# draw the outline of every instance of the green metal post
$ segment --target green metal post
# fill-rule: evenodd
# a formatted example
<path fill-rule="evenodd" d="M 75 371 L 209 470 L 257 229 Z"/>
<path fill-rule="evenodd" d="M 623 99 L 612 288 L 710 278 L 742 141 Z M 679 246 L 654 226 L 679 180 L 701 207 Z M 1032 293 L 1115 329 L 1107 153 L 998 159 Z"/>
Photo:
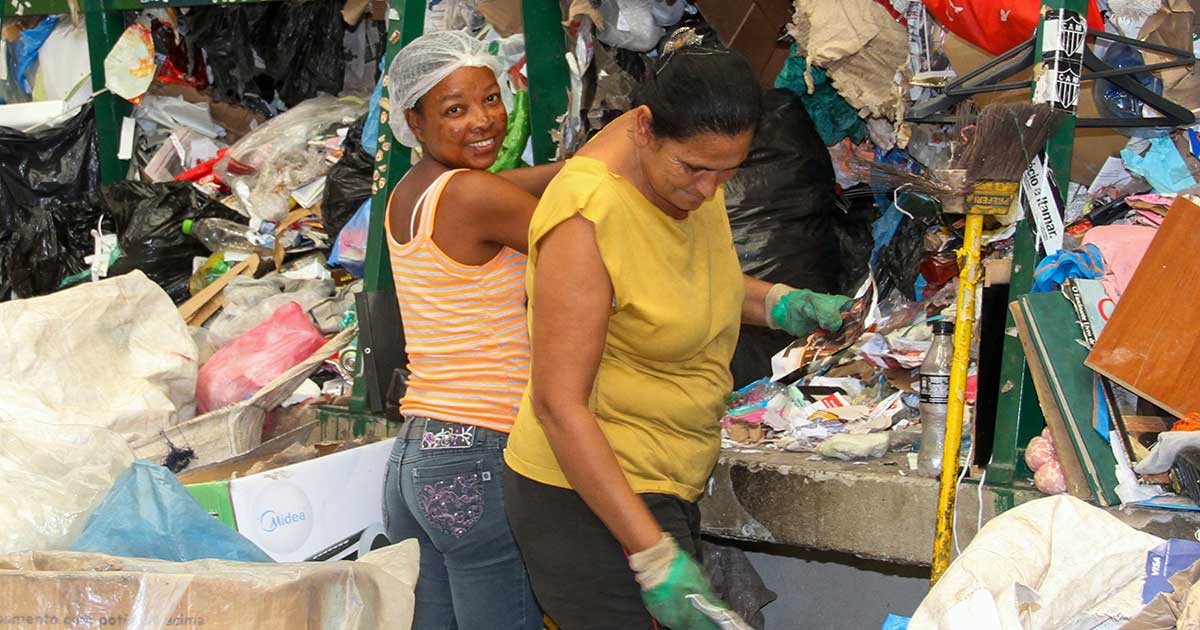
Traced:
<path fill-rule="evenodd" d="M 84 6 L 90 62 L 92 87 L 93 92 L 99 92 L 94 101 L 98 149 L 100 157 L 101 179 L 102 183 L 111 183 L 125 179 L 128 173 L 128 160 L 118 159 L 122 121 L 131 111 L 130 103 L 106 90 L 104 60 L 125 29 L 124 19 L 120 12 L 109 10 L 104 0 L 84 0 Z"/>
<path fill-rule="evenodd" d="M 557 157 L 557 146 L 550 132 L 558 128 L 558 118 L 566 112 L 569 101 L 569 72 L 565 55 L 565 33 L 562 27 L 562 12 L 559 0 L 524 0 L 522 5 L 525 33 L 527 69 L 530 86 L 531 132 L 535 164 L 540 164 L 552 161 Z"/>
<path fill-rule="evenodd" d="M 987 481 L 997 487 L 997 513 L 1013 507 L 1013 493 L 1000 490 L 1012 486 L 1015 481 L 1030 478 L 1031 474 L 1024 462 L 1024 446 L 1043 430 L 1044 420 L 1022 348 L 1016 334 L 1015 322 L 1011 311 L 1007 317 L 997 412 L 993 462 L 989 465 Z M 1025 218 L 1017 225 L 1009 298 L 1010 302 L 1031 291 L 1036 262 L 1036 245 L 1028 222 Z M 1046 151 L 1060 190 L 1067 193 L 1076 122 L 1074 117 L 1069 115 L 1047 142 Z M 1068 9 L 1086 16 L 1088 0 L 1043 0 L 1043 15 L 1047 9 Z M 1041 64 L 1043 20 L 1039 24 L 1035 44 L 1034 68 Z"/>
<path fill-rule="evenodd" d="M 392 115 L 403 116 L 402 112 L 391 111 L 386 73 L 397 52 L 423 33 L 425 4 L 424 0 L 392 0 L 387 21 L 388 44 L 385 56 L 382 109 L 372 186 L 371 210 L 366 257 L 364 263 L 364 291 L 392 291 L 394 287 L 387 251 L 385 225 L 386 208 L 391 190 L 410 167 L 410 150 L 396 141 L 388 123 Z M 351 412 L 364 413 L 367 409 L 366 379 L 358 378 L 355 382 L 349 406 Z"/>

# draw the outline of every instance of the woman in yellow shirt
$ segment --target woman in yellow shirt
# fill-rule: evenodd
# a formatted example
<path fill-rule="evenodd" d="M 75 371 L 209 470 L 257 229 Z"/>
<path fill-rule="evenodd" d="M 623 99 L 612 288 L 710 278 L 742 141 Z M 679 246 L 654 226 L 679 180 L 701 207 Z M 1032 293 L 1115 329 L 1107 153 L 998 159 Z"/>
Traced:
<path fill-rule="evenodd" d="M 699 538 L 699 500 L 721 446 L 719 420 L 732 383 L 729 367 L 741 323 L 771 325 L 801 336 L 816 327 L 840 328 L 840 311 L 850 299 L 775 286 L 742 275 L 727 218 L 722 186 L 747 156 L 762 109 L 760 88 L 749 64 L 736 52 L 699 45 L 692 33 L 665 52 L 654 77 L 637 88 L 635 108 L 608 125 L 569 162 L 546 189 L 531 221 L 526 279 L 533 360 L 530 380 L 506 450 L 505 505 L 540 605 L 565 630 L 650 630 L 657 620 L 673 630 L 716 629 L 690 594 L 717 605 L 693 558 Z"/>

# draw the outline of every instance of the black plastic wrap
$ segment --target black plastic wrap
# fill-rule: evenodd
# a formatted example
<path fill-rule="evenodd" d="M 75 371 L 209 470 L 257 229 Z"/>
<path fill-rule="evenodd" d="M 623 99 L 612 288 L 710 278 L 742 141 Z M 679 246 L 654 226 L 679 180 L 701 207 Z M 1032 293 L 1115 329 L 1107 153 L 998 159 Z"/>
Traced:
<path fill-rule="evenodd" d="M 95 133 L 95 120 L 90 105 L 64 124 L 30 134 L 0 126 L 0 299 L 23 298 L 47 294 L 57 289 L 63 279 L 84 269 L 83 257 L 92 252 L 90 230 L 97 223 L 98 215 L 72 205 L 99 186 L 99 161 Z"/>
<path fill-rule="evenodd" d="M 159 285 L 178 303 L 188 299 L 188 281 L 192 272 L 193 257 L 207 257 L 210 253 L 199 241 L 182 233 L 183 220 L 217 217 L 241 222 L 245 220 L 241 215 L 206 196 L 189 183 L 175 182 L 158 184 L 124 181 L 104 187 L 100 193 L 91 199 L 92 204 L 100 207 L 114 219 L 120 248 L 125 255 L 112 264 L 109 275 L 118 275 L 138 268 Z"/>
<path fill-rule="evenodd" d="M 703 541 L 700 546 L 700 551 L 705 575 L 714 589 L 714 593 L 724 601 L 745 621 L 754 629 L 761 630 L 765 627 L 765 620 L 762 609 L 777 599 L 778 595 L 768 588 L 743 551 L 737 547 Z"/>
<path fill-rule="evenodd" d="M 349 130 L 343 145 L 344 153 L 342 158 L 329 169 L 322 204 L 322 218 L 326 231 L 334 239 L 365 200 L 371 196 L 372 175 L 374 166 L 374 158 L 361 146 L 361 134 L 368 112 L 361 117 Z"/>
<path fill-rule="evenodd" d="M 835 223 L 841 210 L 837 207 L 834 172 L 830 155 L 799 98 L 787 90 L 775 89 L 764 93 L 765 114 L 760 123 L 751 152 L 735 177 L 725 185 L 725 197 L 734 241 L 744 273 L 763 280 L 826 293 L 837 292 L 842 265 Z M 744 326 L 731 366 L 736 388 L 769 374 L 771 356 L 793 339 L 788 334 L 759 327 Z"/>
<path fill-rule="evenodd" d="M 343 51 L 344 23 L 341 14 L 342 0 L 309 0 L 298 3 L 277 3 L 269 19 L 259 23 L 256 47 L 266 66 L 265 74 L 275 80 L 280 98 L 289 108 L 320 93 L 335 95 L 341 92 L 345 70 L 345 55 Z"/>
<path fill-rule="evenodd" d="M 839 208 L 834 226 L 834 230 L 837 238 L 842 262 L 837 284 L 839 293 L 846 295 L 853 295 L 869 272 L 871 253 L 875 244 L 871 229 L 872 223 L 879 217 L 880 212 L 868 185 L 864 185 L 860 188 L 851 189 L 840 196 L 838 204 Z"/>
<path fill-rule="evenodd" d="M 247 92 L 260 93 L 256 78 L 269 77 L 283 102 L 289 107 L 321 93 L 336 95 L 341 91 L 345 67 L 343 48 L 344 24 L 341 14 L 342 0 L 309 0 L 302 2 L 255 3 L 194 7 L 186 18 L 188 36 L 194 44 L 207 52 L 215 89 L 222 100 L 239 102 Z M 263 67 L 255 67 L 255 54 L 263 61 Z M 270 94 L 261 94 L 269 101 Z"/>
<path fill-rule="evenodd" d="M 232 5 L 217 5 L 193 7 L 185 17 L 188 40 L 195 46 L 204 49 L 211 71 L 215 95 L 221 100 L 228 102 L 239 102 L 258 72 L 255 66 L 255 53 L 253 47 L 253 34 L 259 24 L 276 3 L 247 3 Z"/>

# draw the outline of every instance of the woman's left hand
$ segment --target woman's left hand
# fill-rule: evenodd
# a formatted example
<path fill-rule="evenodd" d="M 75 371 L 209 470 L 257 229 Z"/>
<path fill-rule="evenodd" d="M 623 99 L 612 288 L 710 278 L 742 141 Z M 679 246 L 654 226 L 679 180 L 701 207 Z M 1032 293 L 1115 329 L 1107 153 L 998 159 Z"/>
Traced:
<path fill-rule="evenodd" d="M 844 323 L 842 313 L 850 307 L 853 300 L 847 296 L 818 293 L 805 289 L 794 289 L 786 285 L 778 284 L 773 287 L 767 298 L 767 318 L 771 327 L 781 329 L 797 337 L 804 338 L 818 327 L 831 332 L 839 331 Z"/>

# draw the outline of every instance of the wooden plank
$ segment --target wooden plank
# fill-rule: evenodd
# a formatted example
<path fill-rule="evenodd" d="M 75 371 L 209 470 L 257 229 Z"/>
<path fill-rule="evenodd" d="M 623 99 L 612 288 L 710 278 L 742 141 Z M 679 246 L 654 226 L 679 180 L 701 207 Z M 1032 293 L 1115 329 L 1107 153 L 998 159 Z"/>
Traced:
<path fill-rule="evenodd" d="M 1057 446 L 1059 463 L 1063 466 L 1068 491 L 1071 495 L 1084 500 L 1092 499 L 1093 495 L 1079 459 L 1071 445 L 1072 441 L 1064 420 L 1049 394 L 1044 399 L 1041 392 L 1051 392 L 1051 386 L 1032 341 L 1032 335 L 1018 302 L 1012 302 L 1010 306 L 1018 331 L 1018 336 L 1024 349 L 1032 378 L 1039 395 L 1039 404 L 1046 420 L 1046 424 Z"/>
<path fill-rule="evenodd" d="M 1200 207 L 1183 197 L 1177 198 L 1086 361 L 1090 368 L 1177 416 L 1200 410 L 1200 327 L 1200 258 L 1195 254 L 1200 247 Z"/>
<path fill-rule="evenodd" d="M 1072 446 L 1098 504 L 1107 506 L 1121 503 L 1115 492 L 1117 481 L 1115 474 L 1116 461 L 1110 443 L 1093 428 L 1095 373 L 1083 366 L 1088 350 L 1070 300 L 1060 292 L 1026 294 L 1017 300 L 1020 319 L 1024 319 L 1025 334 L 1020 337 L 1034 380 L 1040 405 L 1049 419 L 1049 408 L 1054 408 L 1070 436 L 1066 443 L 1055 441 L 1060 453 Z"/>
<path fill-rule="evenodd" d="M 223 290 L 233 279 L 241 275 L 248 275 L 253 276 L 257 271 L 260 260 L 258 254 L 251 254 L 247 259 L 240 262 L 211 284 L 182 304 L 178 309 L 181 316 L 189 325 L 198 326 L 202 324 L 218 310 L 223 302 Z M 216 308 L 210 305 L 215 302 Z"/>
<path fill-rule="evenodd" d="M 1127 415 L 1123 417 L 1127 429 L 1131 433 L 1139 434 L 1150 433 L 1159 433 L 1169 431 L 1175 419 L 1156 416 L 1147 416 Z"/>

